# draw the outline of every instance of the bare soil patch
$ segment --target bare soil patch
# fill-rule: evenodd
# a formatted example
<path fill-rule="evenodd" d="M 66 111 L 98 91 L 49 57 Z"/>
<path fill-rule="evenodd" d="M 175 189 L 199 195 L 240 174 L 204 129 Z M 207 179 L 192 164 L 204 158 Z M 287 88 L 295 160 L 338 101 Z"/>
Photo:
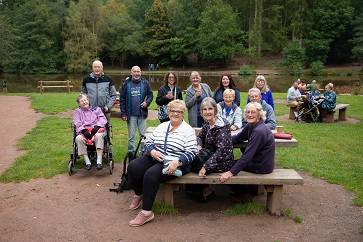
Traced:
<path fill-rule="evenodd" d="M 154 220 L 139 228 L 129 227 L 128 222 L 135 217 L 138 211 L 127 210 L 133 195 L 131 190 L 120 194 L 109 192 L 109 188 L 113 186 L 113 182 L 119 182 L 123 166 L 118 162 L 112 175 L 107 171 L 81 171 L 73 175 L 61 174 L 49 179 L 34 179 L 29 182 L 11 183 L 0 183 L 0 241 L 193 241 L 324 241 L 363 241 L 363 236 L 360 232 L 363 224 L 363 208 L 352 206 L 353 196 L 338 185 L 328 183 L 321 179 L 314 178 L 303 172 L 298 171 L 304 179 L 304 186 L 285 186 L 282 205 L 292 210 L 294 216 L 300 216 L 304 223 L 295 223 L 291 218 L 271 216 L 266 212 L 261 215 L 250 215 L 228 216 L 225 211 L 233 206 L 226 188 L 222 186 L 213 187 L 217 195 L 217 199 L 205 204 L 199 204 L 186 197 L 182 191 L 175 194 L 175 200 L 179 210 L 179 216 L 156 215 Z M 0 96 L 1 122 L 3 126 L 0 132 L 2 152 L 0 171 L 2 172 L 14 162 L 16 157 L 24 154 L 24 151 L 17 151 L 15 145 L 18 139 L 34 128 L 37 120 L 45 116 L 35 112 L 29 108 L 30 102 L 28 98 L 20 97 Z M 252 199 L 257 202 L 265 203 L 265 194 Z M 158 196 L 162 196 L 163 192 L 161 189 Z"/>

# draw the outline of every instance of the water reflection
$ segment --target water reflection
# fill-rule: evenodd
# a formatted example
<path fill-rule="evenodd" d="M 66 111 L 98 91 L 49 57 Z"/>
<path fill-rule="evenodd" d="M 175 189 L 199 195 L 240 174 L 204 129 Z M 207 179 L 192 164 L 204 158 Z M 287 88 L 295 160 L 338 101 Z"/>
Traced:
<path fill-rule="evenodd" d="M 79 92 L 81 89 L 82 81 L 85 75 L 83 74 L 79 74 L 45 75 L 46 74 L 36 75 L 2 74 L 0 79 L 6 79 L 7 85 L 8 93 L 22 93 L 39 92 L 38 85 L 38 81 L 42 80 L 45 81 L 60 81 L 71 80 L 73 87 L 72 91 Z M 272 75 L 270 76 L 265 76 L 268 84 L 273 92 L 285 92 L 297 78 L 283 75 Z M 349 86 L 362 85 L 363 83 L 359 77 L 326 77 L 313 78 L 323 87 L 331 81 L 335 87 Z M 236 84 L 242 92 L 247 92 L 253 85 L 256 76 L 232 76 Z M 164 84 L 164 75 L 150 75 L 146 74 L 145 78 L 150 81 L 153 90 L 158 90 L 160 86 Z M 211 87 L 212 91 L 217 87 L 221 76 L 212 76 L 202 75 L 202 82 L 207 84 Z M 116 89 L 119 90 L 123 79 L 124 79 L 129 75 L 115 74 L 111 75 L 115 83 Z M 185 76 L 179 76 L 179 85 L 182 90 L 186 90 L 189 85 L 190 85 L 189 76 L 183 75 Z M 47 89 L 46 92 L 64 92 L 64 89 Z M 313 77 L 310 77 L 301 77 L 300 79 L 304 80 L 308 83 L 311 83 Z"/>

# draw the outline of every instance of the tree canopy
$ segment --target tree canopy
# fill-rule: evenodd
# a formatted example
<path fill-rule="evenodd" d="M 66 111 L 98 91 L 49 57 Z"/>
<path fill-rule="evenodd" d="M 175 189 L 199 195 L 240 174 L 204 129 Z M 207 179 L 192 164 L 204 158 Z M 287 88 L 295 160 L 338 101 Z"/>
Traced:
<path fill-rule="evenodd" d="M 187 65 L 191 59 L 197 60 L 199 65 L 225 65 L 235 56 L 247 54 L 255 58 L 266 54 L 270 55 L 284 53 L 286 62 L 296 66 L 296 60 L 301 59 L 308 63 L 319 61 L 324 64 L 330 59 L 347 61 L 352 58 L 362 62 L 362 15 L 359 15 L 363 7 L 358 0 L 260 0 L 248 1 L 226 0 L 13 0 L 1 0 L 0 5 L 0 28 L 2 32 L 0 55 L 0 68 L 7 72 L 82 72 L 88 70 L 93 60 L 99 59 L 112 65 L 116 64 L 127 67 L 134 64 L 135 60 L 142 61 L 141 65 L 152 62 L 159 63 L 163 66 L 176 66 Z"/>

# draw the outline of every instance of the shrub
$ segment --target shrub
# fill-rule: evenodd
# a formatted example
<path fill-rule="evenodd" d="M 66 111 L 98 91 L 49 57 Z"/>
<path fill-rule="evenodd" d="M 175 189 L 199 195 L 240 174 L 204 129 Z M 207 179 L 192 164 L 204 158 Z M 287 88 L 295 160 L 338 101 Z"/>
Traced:
<path fill-rule="evenodd" d="M 311 70 L 311 75 L 317 76 L 321 75 L 324 67 L 324 63 L 320 61 L 315 61 L 310 64 Z"/>
<path fill-rule="evenodd" d="M 240 71 L 239 71 L 238 75 L 251 75 L 256 73 L 255 71 L 251 70 L 250 66 L 246 65 L 244 65 L 240 67 Z"/>

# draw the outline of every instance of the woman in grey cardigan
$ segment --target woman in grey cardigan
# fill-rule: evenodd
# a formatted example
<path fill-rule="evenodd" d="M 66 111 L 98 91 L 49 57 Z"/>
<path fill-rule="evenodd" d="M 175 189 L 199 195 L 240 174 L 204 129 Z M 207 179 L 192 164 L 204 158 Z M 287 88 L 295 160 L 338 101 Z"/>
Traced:
<path fill-rule="evenodd" d="M 206 97 L 212 97 L 212 93 L 210 88 L 207 84 L 203 83 L 201 83 L 201 77 L 197 71 L 193 71 L 190 76 L 190 80 L 192 84 L 188 88 L 186 92 L 186 106 L 188 109 L 188 119 L 190 126 L 195 127 L 202 127 L 202 126 L 204 122 L 203 118 L 201 115 L 200 111 L 200 107 L 202 100 Z"/>

